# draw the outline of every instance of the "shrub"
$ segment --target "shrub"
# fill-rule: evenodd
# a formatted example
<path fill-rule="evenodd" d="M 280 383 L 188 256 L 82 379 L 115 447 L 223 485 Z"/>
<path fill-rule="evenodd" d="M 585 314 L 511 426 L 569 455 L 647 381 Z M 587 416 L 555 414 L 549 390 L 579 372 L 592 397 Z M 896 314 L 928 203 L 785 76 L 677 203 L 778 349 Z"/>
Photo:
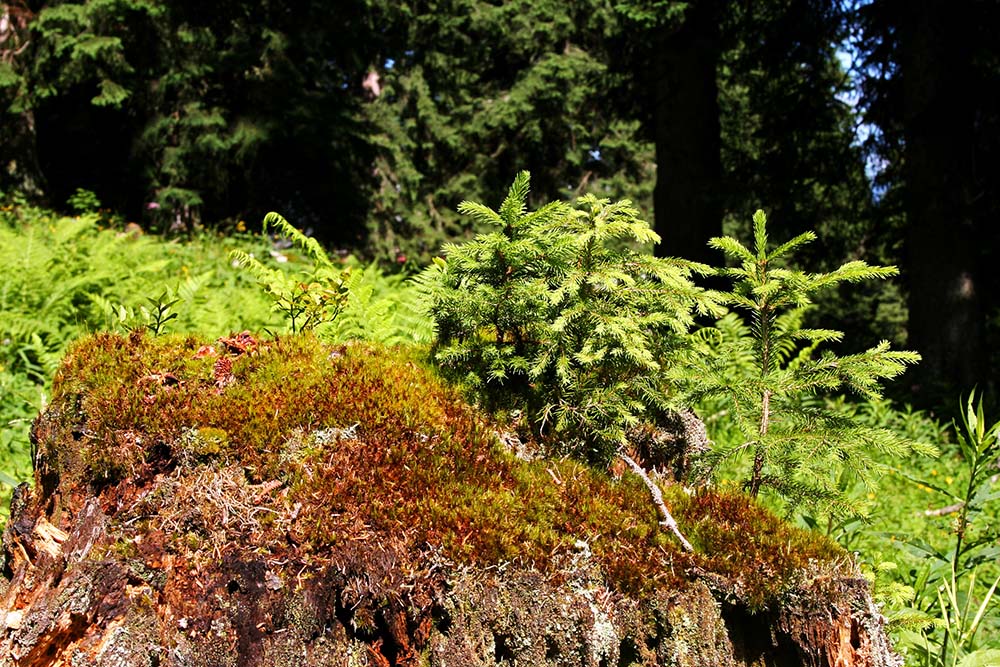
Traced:
<path fill-rule="evenodd" d="M 671 405 L 670 390 L 661 371 L 684 341 L 695 312 L 709 312 L 714 306 L 705 291 L 692 284 L 691 275 L 705 267 L 681 260 L 656 258 L 630 249 L 629 243 L 648 244 L 660 241 L 627 200 L 612 204 L 588 194 L 572 206 L 563 202 L 550 203 L 529 214 L 526 205 L 530 175 L 520 172 L 497 212 L 479 203 L 463 202 L 459 212 L 495 229 L 464 244 L 446 244 L 443 254 L 419 279 L 436 326 L 435 359 L 450 375 L 464 380 L 487 406 L 524 408 L 534 428 L 578 454 L 599 462 L 609 459 L 624 442 L 628 428 L 641 420 L 654 420 Z"/>

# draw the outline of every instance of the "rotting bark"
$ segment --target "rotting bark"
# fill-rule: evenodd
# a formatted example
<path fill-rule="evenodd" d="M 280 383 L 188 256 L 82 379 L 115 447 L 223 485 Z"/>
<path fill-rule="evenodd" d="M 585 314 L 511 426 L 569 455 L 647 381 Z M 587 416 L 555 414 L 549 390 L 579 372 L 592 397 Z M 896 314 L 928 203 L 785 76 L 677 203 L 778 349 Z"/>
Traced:
<path fill-rule="evenodd" d="M 780 665 L 898 667 L 863 580 L 823 578 L 804 582 L 780 609 L 755 613 L 723 601 L 740 598 L 732 583 L 709 573 L 693 573 L 691 585 L 682 590 L 663 589 L 648 598 L 615 593 L 584 543 L 549 573 L 512 566 L 505 569 L 459 567 L 431 552 L 425 570 L 433 573 L 431 586 L 417 585 L 410 573 L 396 571 L 396 557 L 371 543 L 346 547 L 326 565 L 307 573 L 268 558 L 218 558 L 169 545 L 168 536 L 154 530 L 123 544 L 114 507 L 103 507 L 99 499 L 33 493 L 13 516 L 4 537 L 7 577 L 0 586 L 0 665 L 197 666 L 371 665 L 489 667 L 499 664 L 599 667 L 603 665 L 714 665 L 720 667 Z M 371 583 L 396 579 L 388 591 Z M 153 494 L 159 481 L 139 493 Z"/>
<path fill-rule="evenodd" d="M 609 537 L 587 532 L 572 546 L 561 546 L 544 568 L 527 562 L 461 560 L 441 531 L 414 548 L 370 523 L 342 523 L 324 542 L 305 537 L 304 517 L 326 516 L 331 523 L 349 508 L 324 504 L 322 514 L 297 502 L 285 480 L 253 478 L 231 449 L 221 453 L 218 429 L 205 428 L 196 443 L 189 429 L 169 448 L 134 430 L 107 432 L 116 442 L 86 441 L 98 404 L 72 392 L 89 390 L 87 380 L 66 377 L 68 362 L 59 376 L 72 390 L 58 392 L 31 432 L 37 451 L 34 489 L 19 488 L 2 542 L 5 565 L 0 585 L 0 666 L 197 667 L 375 666 L 480 667 L 521 664 L 556 667 L 719 666 L 898 667 L 865 581 L 820 561 L 801 570 L 787 589 L 761 609 L 747 604 L 748 578 L 692 566 L 713 561 L 660 544 L 680 573 L 642 571 L 654 584 L 637 593 L 621 583 L 607 552 Z M 307 447 L 325 443 L 322 457 L 359 456 L 372 450 L 363 426 L 320 430 L 310 439 L 301 433 L 280 447 L 300 460 Z M 192 401 L 219 396 L 210 359 L 174 384 L 148 387 L 148 369 L 137 374 L 142 405 L 187 391 Z M 128 457 L 138 442 L 152 452 L 132 475 L 90 478 L 80 458 L 87 447 L 116 447 Z M 97 343 L 126 348 L 125 359 L 143 353 L 142 341 L 104 339 Z M 559 493 L 591 474 L 582 468 L 564 468 Z M 248 381 L 250 364 L 241 356 L 226 392 Z M 445 438 L 420 433 L 421 446 L 442 448 Z M 637 485 L 623 484 L 621 490 L 632 489 L 632 507 L 643 507 Z M 526 514 L 539 511 L 527 493 L 518 499 Z M 327 357 L 327 365 L 343 362 L 345 356 Z M 261 366 L 271 349 L 251 360 Z M 543 472 L 559 462 L 540 462 Z M 354 487 L 351 494 L 365 494 L 367 487 Z M 197 341 L 184 354 L 196 355 Z M 608 525 L 608 534 L 626 529 Z"/>
<path fill-rule="evenodd" d="M 453 569 L 428 592 L 409 597 L 401 591 L 381 602 L 359 593 L 368 577 L 382 576 L 386 555 L 371 547 L 372 570 L 366 573 L 335 562 L 303 579 L 267 560 L 197 562 L 185 556 L 141 548 L 133 555 L 108 551 L 95 559 L 94 550 L 107 550 L 112 518 L 105 515 L 93 498 L 73 512 L 66 539 L 53 552 L 39 546 L 48 530 L 44 516 L 33 516 L 47 504 L 34 497 L 29 512 L 16 517 L 27 534 L 13 538 L 31 557 L 13 559 L 0 613 L 0 664 L 32 667 L 47 665 L 162 666 L 410 665 L 488 667 L 499 664 L 599 667 L 603 665 L 664 665 L 732 667 L 778 665 L 898 667 L 876 609 L 872 607 L 864 580 L 813 580 L 794 592 L 794 602 L 780 609 L 755 613 L 720 601 L 735 594 L 711 576 L 682 591 L 662 590 L 646 600 L 620 595 L 611 590 L 585 547 L 568 556 L 557 571 Z"/>

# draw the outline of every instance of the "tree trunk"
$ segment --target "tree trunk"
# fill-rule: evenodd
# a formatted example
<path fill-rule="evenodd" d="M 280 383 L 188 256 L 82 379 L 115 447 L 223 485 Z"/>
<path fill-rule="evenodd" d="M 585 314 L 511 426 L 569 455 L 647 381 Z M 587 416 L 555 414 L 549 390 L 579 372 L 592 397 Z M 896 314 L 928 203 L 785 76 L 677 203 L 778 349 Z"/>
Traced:
<path fill-rule="evenodd" d="M 557 667 L 660 665 L 731 667 L 900 667 L 866 581 L 843 550 L 802 534 L 740 495 L 708 488 L 677 497 L 686 510 L 677 517 L 705 542 L 691 552 L 655 538 L 656 519 L 641 488 L 559 461 L 519 461 L 492 448 L 498 425 L 465 403 L 404 356 L 363 346 L 335 347 L 317 343 L 221 339 L 214 345 L 136 335 L 124 338 L 102 334 L 78 344 L 56 376 L 50 404 L 33 424 L 34 486 L 21 485 L 12 496 L 10 519 L 0 540 L 0 667 L 357 667 L 495 667 L 500 664 Z M 217 371 L 236 361 L 243 370 L 220 387 Z M 157 371 L 168 361 L 191 360 L 175 374 Z M 237 432 L 263 405 L 272 414 Z M 296 378 L 281 377 L 278 368 L 295 370 Z M 312 429 L 337 422 L 357 427 Z M 386 390 L 387 378 L 407 394 Z"/>
<path fill-rule="evenodd" d="M 32 198 L 41 199 L 43 192 L 43 179 L 38 161 L 34 116 L 30 109 L 11 113 L 8 108 L 16 92 L 14 86 L 0 88 L 0 113 L 3 117 L 0 127 L 0 190 L 12 189 Z M 0 3 L 0 64 L 16 69 L 18 59 L 24 59 L 28 47 L 28 25 L 31 14 L 23 2 Z"/>
<path fill-rule="evenodd" d="M 654 69 L 654 137 L 656 146 L 657 178 L 654 194 L 656 230 L 663 239 L 657 250 L 660 254 L 707 262 L 717 259 L 705 244 L 710 238 L 721 234 L 722 208 L 720 202 L 721 165 L 720 146 L 720 128 L 716 71 L 720 50 L 718 3 L 714 0 L 692 3 L 679 27 L 668 25 L 660 28 L 656 40 Z"/>
<path fill-rule="evenodd" d="M 0 153 L 4 154 L 0 168 L 0 191 L 12 190 L 20 193 L 35 201 L 41 201 L 44 196 L 44 180 L 37 157 L 35 126 L 33 113 L 29 110 L 18 114 L 5 113 L 4 123 L 0 127 Z"/>
<path fill-rule="evenodd" d="M 963 6 L 936 0 L 922 0 L 908 5 L 900 35 L 900 62 L 904 104 L 905 170 L 905 204 L 909 228 L 906 264 L 909 281 L 909 343 L 923 354 L 922 388 L 927 391 L 968 389 L 981 380 L 985 367 L 982 346 L 983 315 L 978 288 L 977 254 L 980 242 L 970 188 L 974 180 L 974 94 L 964 77 L 973 63 L 962 32 L 967 25 Z"/>

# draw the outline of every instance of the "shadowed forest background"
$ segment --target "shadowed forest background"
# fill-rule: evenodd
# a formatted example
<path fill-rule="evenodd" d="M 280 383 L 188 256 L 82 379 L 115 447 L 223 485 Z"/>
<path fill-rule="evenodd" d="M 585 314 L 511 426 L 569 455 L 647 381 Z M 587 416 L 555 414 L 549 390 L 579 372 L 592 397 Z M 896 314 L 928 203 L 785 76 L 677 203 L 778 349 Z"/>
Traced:
<path fill-rule="evenodd" d="M 856 258 L 901 266 L 900 282 L 847 294 L 822 310 L 863 345 L 884 337 L 919 350 L 925 359 L 906 385 L 925 403 L 957 388 L 992 382 L 997 324 L 997 272 L 988 269 L 997 241 L 998 61 L 993 41 L 1000 11 L 993 2 L 681 2 L 321 2 L 205 3 L 111 0 L 85 3 L 4 2 L 0 36 L 0 103 L 7 109 L 0 131 L 2 189 L 61 208 L 77 187 L 92 190 L 106 207 L 166 235 L 201 225 L 223 228 L 274 209 L 330 244 L 391 262 L 425 263 L 443 241 L 471 233 L 454 209 L 461 199 L 496 199 L 519 168 L 533 173 L 533 201 L 594 194 L 633 199 L 665 240 L 658 252 L 709 262 L 717 259 L 704 243 L 724 229 L 746 229 L 753 209 L 765 207 L 777 237 L 815 228 L 825 243 L 808 259 L 813 269 Z"/>
<path fill-rule="evenodd" d="M 630 200 L 663 240 L 654 247 L 640 232 L 628 248 L 722 267 L 727 259 L 711 237 L 753 238 L 753 212 L 764 209 L 772 248 L 811 230 L 819 237 L 793 258 L 796 268 L 828 273 L 853 260 L 900 267 L 892 280 L 839 283 L 789 326 L 795 340 L 779 365 L 807 361 L 822 341 L 847 357 L 889 340 L 895 350 L 917 350 L 923 359 L 879 394 L 800 391 L 791 403 L 812 415 L 825 411 L 938 449 L 940 457 L 870 451 L 879 481 L 863 485 L 847 465 L 826 475 L 858 513 L 819 515 L 788 504 L 787 518 L 831 537 L 858 557 L 909 665 L 973 666 L 1000 659 L 998 496 L 994 491 L 1000 428 L 973 407 L 972 389 L 995 415 L 1000 335 L 1000 166 L 1000 3 L 984 0 L 766 0 L 633 0 L 271 1 L 107 0 L 36 2 L 0 2 L 0 414 L 0 479 L 6 491 L 33 476 L 28 424 L 48 400 L 52 377 L 71 341 L 96 330 L 180 331 L 219 336 L 235 330 L 277 331 L 274 305 L 258 288 L 268 280 L 308 292 L 320 266 L 338 291 L 328 339 L 428 346 L 436 333 L 417 289 L 447 242 L 481 243 L 489 216 L 463 200 L 496 207 L 513 180 L 532 211 L 550 201 Z M 745 322 L 731 312 L 713 323 L 706 310 L 690 336 L 711 351 L 760 339 L 760 317 Z M 711 398 L 693 406 L 719 450 L 747 445 L 723 404 Z M 277 237 L 257 234 L 266 212 L 278 211 L 290 224 Z M 719 276 L 699 284 L 723 290 Z M 483 343 L 482 327 L 464 340 Z M 734 363 L 734 377 L 752 367 Z"/>

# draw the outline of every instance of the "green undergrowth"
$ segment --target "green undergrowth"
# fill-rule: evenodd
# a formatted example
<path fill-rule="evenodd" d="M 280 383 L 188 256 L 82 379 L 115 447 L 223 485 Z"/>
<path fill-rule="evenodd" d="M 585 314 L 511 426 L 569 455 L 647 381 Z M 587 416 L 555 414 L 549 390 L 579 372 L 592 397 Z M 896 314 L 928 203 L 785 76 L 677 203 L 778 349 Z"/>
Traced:
<path fill-rule="evenodd" d="M 44 209 L 0 202 L 0 427 L 0 526 L 6 521 L 11 485 L 32 479 L 28 433 L 30 421 L 48 399 L 51 378 L 70 342 L 87 333 L 134 324 L 120 320 L 122 309 L 133 313 L 150 304 L 147 299 L 169 291 L 176 300 L 171 327 L 213 335 L 268 325 L 270 316 L 265 298 L 252 288 L 252 282 L 228 262 L 229 245 L 267 252 L 259 238 L 224 239 L 207 235 L 173 243 L 132 229 L 108 226 L 109 222 L 95 214 L 68 218 Z"/>
<path fill-rule="evenodd" d="M 246 338 L 210 345 L 194 337 L 99 334 L 73 345 L 55 379 L 52 406 L 36 428 L 42 453 L 58 470 L 61 485 L 121 498 L 156 479 L 196 480 L 212 469 L 238 475 L 233 488 L 269 489 L 253 517 L 223 519 L 206 508 L 198 522 L 172 525 L 173 550 L 191 550 L 220 530 L 243 526 L 243 534 L 228 534 L 224 548 L 261 551 L 309 562 L 358 543 L 416 557 L 430 545 L 439 546 L 448 560 L 487 566 L 511 561 L 551 571 L 588 548 L 619 591 L 640 592 L 655 587 L 681 588 L 696 574 L 709 573 L 735 600 L 755 608 L 771 603 L 810 573 L 826 573 L 847 563 L 844 552 L 825 537 L 790 526 L 734 489 L 706 489 L 688 495 L 678 484 L 664 487 L 665 498 L 696 552 L 684 554 L 670 535 L 658 529 L 656 511 L 641 480 L 629 474 L 616 481 L 608 473 L 569 459 L 523 462 L 500 445 L 499 426 L 470 406 L 425 363 L 426 350 L 353 344 L 330 346 L 307 334 L 260 341 Z M 171 499 L 164 496 L 156 513 L 144 505 L 129 526 L 155 530 L 155 513 L 166 517 Z"/>
<path fill-rule="evenodd" d="M 0 450 L 0 528 L 6 521 L 11 487 L 32 477 L 28 430 L 31 420 L 50 398 L 50 380 L 72 340 L 99 331 L 125 332 L 151 324 L 143 310 L 156 312 L 156 304 L 169 304 L 168 320 L 158 329 L 187 332 L 213 338 L 244 330 L 283 330 L 285 325 L 251 275 L 231 262 L 230 251 L 237 250 L 259 257 L 264 265 L 293 275 L 308 268 L 310 258 L 293 247 L 278 250 L 267 236 L 238 233 L 228 237 L 204 233 L 172 241 L 94 214 L 67 217 L 48 210 L 0 200 Z M 430 337 L 430 322 L 416 311 L 416 290 L 408 285 L 404 275 L 386 275 L 376 267 L 363 267 L 351 257 L 335 258 L 341 264 L 352 267 L 349 296 L 339 317 L 316 333 L 328 341 L 363 339 L 391 343 L 413 343 Z"/>

